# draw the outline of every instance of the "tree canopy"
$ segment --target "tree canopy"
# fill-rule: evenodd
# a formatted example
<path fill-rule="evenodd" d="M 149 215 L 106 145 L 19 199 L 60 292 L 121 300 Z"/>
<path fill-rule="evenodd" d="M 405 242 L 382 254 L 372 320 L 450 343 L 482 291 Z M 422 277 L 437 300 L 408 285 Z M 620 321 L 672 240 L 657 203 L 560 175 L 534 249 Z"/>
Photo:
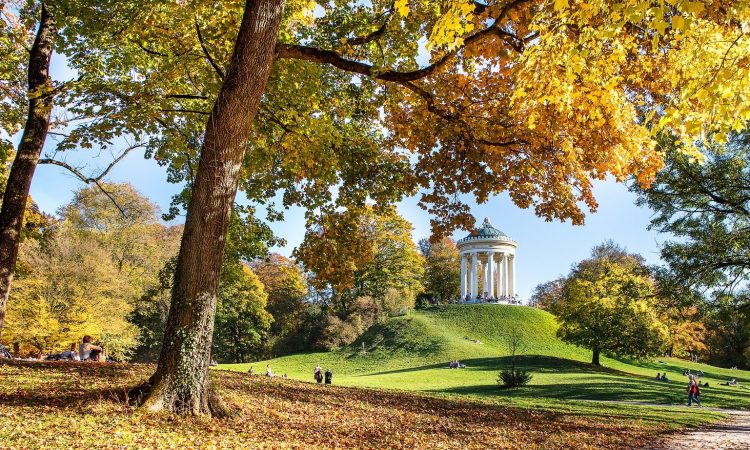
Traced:
<path fill-rule="evenodd" d="M 444 231 L 442 225 L 471 227 L 469 209 L 454 194 L 473 193 L 481 201 L 506 190 L 518 206 L 535 208 L 540 216 L 583 222 L 582 204 L 596 209 L 590 181 L 611 174 L 621 181 L 633 173 L 647 186 L 663 163 L 654 138 L 656 130 L 671 129 L 690 154 L 694 140 L 707 134 L 721 141 L 727 131 L 745 124 L 721 112 L 746 111 L 742 103 L 747 65 L 742 58 L 749 42 L 738 24 L 749 13 L 743 3 L 720 7 L 699 1 L 673 0 L 657 5 L 633 0 L 596 2 L 523 0 L 478 2 L 463 0 L 440 2 L 383 0 L 357 4 L 286 1 L 268 85 L 250 133 L 241 186 L 250 199 L 264 202 L 279 190 L 283 205 L 300 204 L 312 209 L 331 203 L 345 205 L 362 202 L 366 196 L 383 203 L 420 188 L 422 204 L 435 214 L 435 232 Z M 243 7 L 239 1 L 218 9 L 203 1 L 188 1 L 179 3 L 143 2 L 137 10 L 122 5 L 102 17 L 100 28 L 131 15 L 115 43 L 102 32 L 93 35 L 101 46 L 76 63 L 85 67 L 104 63 L 114 79 L 121 73 L 135 71 L 138 77 L 125 77 L 100 98 L 133 129 L 160 130 L 148 142 L 149 154 L 169 166 L 172 179 L 190 179 L 207 114 L 224 78 Z M 112 4 L 86 7 L 103 13 Z M 334 197 L 329 188 L 342 185 Z"/>
<path fill-rule="evenodd" d="M 344 317 L 348 314 L 348 306 L 356 297 L 369 296 L 382 302 L 390 289 L 397 295 L 407 298 L 412 306 L 417 293 L 421 292 L 424 262 L 411 237 L 412 226 L 391 207 L 381 211 L 367 206 L 364 211 L 347 210 L 323 216 L 316 226 L 309 229 L 302 244 L 295 251 L 295 255 L 314 275 L 310 281 L 319 289 L 332 288 L 334 305 Z"/>
<path fill-rule="evenodd" d="M 454 241 L 446 236 L 437 242 L 433 243 L 426 239 L 420 240 L 419 245 L 420 252 L 425 261 L 424 286 L 426 295 L 430 296 L 434 303 L 451 303 L 460 297 L 460 273 L 459 252 Z"/>
<path fill-rule="evenodd" d="M 731 136 L 726 144 L 707 144 L 703 147 L 704 161 L 698 162 L 675 150 L 672 136 L 664 136 L 664 146 L 668 149 L 665 169 L 658 174 L 650 190 L 635 188 L 639 194 L 639 204 L 647 206 L 656 212 L 649 227 L 672 236 L 662 247 L 661 255 L 674 277 L 689 287 L 730 293 L 747 288 L 746 278 L 750 272 L 750 151 L 750 137 L 745 133 Z"/>
<path fill-rule="evenodd" d="M 666 327 L 659 321 L 655 307 L 654 284 L 641 258 L 630 254 L 610 242 L 594 248 L 591 258 L 578 263 L 567 280 L 560 298 L 551 305 L 550 309 L 557 317 L 560 323 L 558 334 L 562 339 L 592 350 L 592 364 L 600 365 L 600 353 L 621 356 L 646 357 L 656 355 L 663 349 L 668 339 Z"/>

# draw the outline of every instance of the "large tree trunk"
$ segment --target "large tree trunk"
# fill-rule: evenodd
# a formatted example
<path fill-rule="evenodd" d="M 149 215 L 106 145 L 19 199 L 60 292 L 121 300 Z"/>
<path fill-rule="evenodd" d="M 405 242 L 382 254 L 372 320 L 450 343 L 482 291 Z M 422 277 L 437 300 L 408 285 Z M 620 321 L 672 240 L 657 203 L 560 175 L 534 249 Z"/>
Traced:
<path fill-rule="evenodd" d="M 53 100 L 51 80 L 49 76 L 49 67 L 57 31 L 54 18 L 43 2 L 39 26 L 29 57 L 28 80 L 29 105 L 27 118 L 22 138 L 10 172 L 3 198 L 2 208 L 0 212 L 0 334 L 3 328 L 8 298 L 18 255 L 23 219 L 32 180 L 48 131 Z"/>
<path fill-rule="evenodd" d="M 184 414 L 205 414 L 222 415 L 225 411 L 212 393 L 208 377 L 208 372 L 218 288 L 226 235 L 232 204 L 237 190 L 240 167 L 243 159 L 252 122 L 258 110 L 273 60 L 278 31 L 284 7 L 284 0 L 246 0 L 245 10 L 230 65 L 208 121 L 196 176 L 187 213 L 186 222 L 177 264 L 172 295 L 172 301 L 157 369 L 150 381 L 150 393 L 143 406 L 152 411 L 164 409 Z"/>

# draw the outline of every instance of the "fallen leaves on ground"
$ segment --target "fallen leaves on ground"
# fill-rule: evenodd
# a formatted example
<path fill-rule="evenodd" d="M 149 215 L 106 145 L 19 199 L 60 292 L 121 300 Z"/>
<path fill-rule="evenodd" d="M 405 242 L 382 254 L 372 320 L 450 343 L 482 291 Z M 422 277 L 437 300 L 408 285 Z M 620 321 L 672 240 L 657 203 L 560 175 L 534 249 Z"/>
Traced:
<path fill-rule="evenodd" d="M 373 448 L 480 448 L 609 449 L 632 448 L 655 437 L 660 430 L 651 426 L 603 417 L 580 416 L 494 406 L 466 401 L 449 400 L 397 392 L 324 386 L 275 378 L 251 377 L 246 374 L 212 371 L 212 377 L 224 399 L 240 412 L 232 418 L 182 417 L 165 413 L 153 415 L 128 406 L 122 397 L 125 391 L 147 379 L 155 367 L 146 365 L 15 361 L 0 364 L 0 448 Z"/>

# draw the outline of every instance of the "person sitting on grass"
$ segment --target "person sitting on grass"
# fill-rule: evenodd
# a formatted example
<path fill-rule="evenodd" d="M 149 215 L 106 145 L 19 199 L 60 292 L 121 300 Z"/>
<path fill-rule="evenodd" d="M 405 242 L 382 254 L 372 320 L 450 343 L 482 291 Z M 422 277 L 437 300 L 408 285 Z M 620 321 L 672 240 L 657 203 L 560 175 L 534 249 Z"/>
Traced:
<path fill-rule="evenodd" d="M 732 386 L 737 384 L 736 379 L 735 380 L 734 378 L 728 381 L 727 381 L 726 385 L 728 386 Z"/>
<path fill-rule="evenodd" d="M 69 349 L 60 354 L 60 359 L 71 360 L 80 360 L 78 353 L 75 349 L 76 345 L 75 343 L 72 343 Z"/>
<path fill-rule="evenodd" d="M 99 361 L 102 356 L 104 351 L 102 347 L 92 344 L 93 338 L 87 335 L 83 337 L 83 338 L 79 348 L 79 356 L 81 361 Z"/>
<path fill-rule="evenodd" d="M 265 376 L 268 377 L 274 377 L 276 376 L 272 371 L 269 364 L 268 366 L 267 364 Z"/>
<path fill-rule="evenodd" d="M 661 379 L 662 382 L 669 383 L 669 381 L 666 375 L 666 373 L 663 373 Z"/>
<path fill-rule="evenodd" d="M 656 379 L 656 381 L 661 381 L 661 374 L 657 372 Z"/>
<path fill-rule="evenodd" d="M 1 344 L 0 345 L 0 359 L 13 359 L 13 357 L 9 351 Z"/>

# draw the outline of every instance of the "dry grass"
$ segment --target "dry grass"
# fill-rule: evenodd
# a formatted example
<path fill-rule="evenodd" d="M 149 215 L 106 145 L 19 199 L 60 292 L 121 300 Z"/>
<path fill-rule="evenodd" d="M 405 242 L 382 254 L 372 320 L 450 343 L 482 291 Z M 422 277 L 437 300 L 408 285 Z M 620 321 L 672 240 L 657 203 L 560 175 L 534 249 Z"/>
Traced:
<path fill-rule="evenodd" d="M 500 408 L 479 403 L 425 397 L 413 394 L 363 389 L 319 386 L 290 380 L 270 379 L 220 371 L 212 372 L 214 381 L 224 399 L 239 410 L 239 414 L 229 419 L 185 418 L 167 414 L 146 415 L 126 404 L 123 393 L 147 378 L 154 367 L 141 365 L 81 363 L 12 362 L 0 364 L 0 448 L 471 448 L 607 448 L 611 449 L 632 448 L 657 436 L 662 430 L 657 426 L 603 417 L 595 418 L 511 408 Z"/>

